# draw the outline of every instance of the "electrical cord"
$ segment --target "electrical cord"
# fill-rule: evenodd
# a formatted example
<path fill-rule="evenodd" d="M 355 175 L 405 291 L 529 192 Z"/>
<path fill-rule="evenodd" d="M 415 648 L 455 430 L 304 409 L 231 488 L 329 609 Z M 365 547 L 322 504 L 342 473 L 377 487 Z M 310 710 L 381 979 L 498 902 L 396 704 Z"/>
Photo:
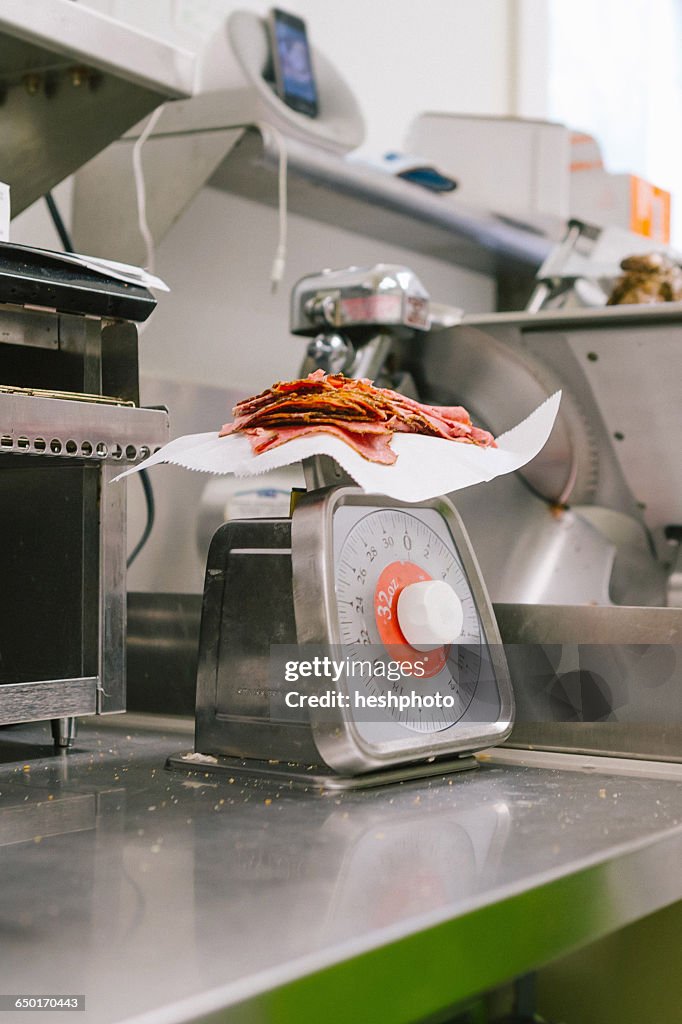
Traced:
<path fill-rule="evenodd" d="M 127 569 L 131 566 L 144 547 L 151 533 L 155 519 L 155 505 L 152 485 L 147 470 L 141 470 L 139 474 L 144 492 L 147 516 L 142 536 L 127 559 Z M 51 192 L 44 195 L 52 219 L 65 251 L 71 253 L 75 252 L 73 244 L 58 207 Z M 144 199 L 142 205 L 142 216 L 144 219 Z M 139 197 L 138 199 L 138 211 L 140 208 Z"/>
<path fill-rule="evenodd" d="M 155 128 L 164 109 L 163 103 L 153 111 L 140 135 L 134 143 L 132 153 L 132 162 L 139 230 L 145 245 L 146 257 L 146 269 L 151 273 L 155 273 L 155 248 L 154 241 L 147 218 L 146 185 L 142 160 L 142 149 Z M 139 475 L 145 497 L 146 513 L 146 522 L 142 535 L 127 559 L 126 567 L 130 568 L 146 544 L 152 531 L 155 519 L 155 501 L 150 477 L 146 470 L 140 470 Z M 138 332 L 141 336 L 146 325 L 141 325 Z"/>
<path fill-rule="evenodd" d="M 288 158 L 286 140 L 278 128 L 267 122 L 252 122 L 260 131 L 264 139 L 269 136 L 274 140 L 278 155 L 278 240 L 270 274 L 271 292 L 276 292 L 283 277 L 286 264 L 288 221 Z M 146 187 L 142 162 L 142 149 L 155 128 L 164 109 L 164 104 L 155 109 L 133 147 L 132 158 L 139 230 L 145 244 L 146 254 L 146 269 L 151 273 L 155 273 L 155 248 L 147 217 L 146 196 Z M 252 125 L 234 126 L 235 127 L 249 127 Z"/>
<path fill-rule="evenodd" d="M 126 567 L 129 569 L 144 547 L 148 540 L 153 528 L 155 519 L 155 504 L 153 490 L 149 474 L 146 469 L 139 470 L 139 475 L 144 492 L 147 516 L 145 526 L 142 535 L 133 550 L 127 558 Z"/>
<path fill-rule="evenodd" d="M 264 138 L 270 133 L 276 144 L 278 152 L 278 212 L 279 234 L 270 276 L 271 292 L 275 294 L 283 277 L 286 264 L 288 220 L 288 189 L 287 185 L 288 159 L 286 141 L 282 133 L 273 125 L 266 122 L 255 122 L 255 126 L 260 130 Z"/>
<path fill-rule="evenodd" d="M 278 212 L 279 232 L 277 245 L 270 275 L 271 291 L 276 292 L 285 271 L 288 221 L 287 198 L 287 152 L 285 139 L 278 129 L 266 123 L 256 123 L 264 137 L 269 133 L 274 139 L 278 152 Z M 144 145 L 154 129 L 164 109 L 162 104 L 152 114 L 133 147 L 132 158 L 138 218 L 138 226 L 146 247 L 147 269 L 152 274 L 155 270 L 154 240 L 148 224 L 146 205 L 146 187 L 142 162 L 142 152 Z M 131 566 L 145 546 L 153 528 L 155 517 L 155 505 L 152 485 L 147 471 L 141 470 L 139 475 L 143 487 L 147 512 L 147 521 L 142 535 L 127 560 L 127 569 Z"/>
<path fill-rule="evenodd" d="M 55 228 L 59 236 L 64 251 L 68 253 L 74 253 L 75 251 L 71 237 L 65 225 L 60 212 L 51 191 L 48 191 L 44 197 Z"/>
<path fill-rule="evenodd" d="M 146 187 L 142 162 L 142 151 L 145 144 L 155 127 L 164 109 L 164 103 L 154 110 L 140 135 L 135 142 L 132 152 L 132 162 L 136 196 L 136 201 L 139 230 L 145 245 L 146 255 L 146 268 L 150 273 L 154 273 L 155 267 L 155 249 L 153 237 L 147 219 L 146 196 Z"/>

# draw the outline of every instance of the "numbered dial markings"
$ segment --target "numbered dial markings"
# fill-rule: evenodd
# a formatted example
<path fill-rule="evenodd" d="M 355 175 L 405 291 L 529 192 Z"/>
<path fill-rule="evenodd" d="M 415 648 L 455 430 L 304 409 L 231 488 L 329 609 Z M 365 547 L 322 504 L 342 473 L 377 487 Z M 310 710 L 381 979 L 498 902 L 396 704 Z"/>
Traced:
<path fill-rule="evenodd" d="M 387 508 L 370 511 L 351 525 L 338 551 L 335 583 L 338 611 L 340 641 L 348 657 L 359 660 L 368 658 L 368 645 L 376 645 L 388 659 L 423 665 L 423 676 L 404 674 L 399 682 L 390 683 L 382 676 L 369 679 L 363 674 L 362 685 L 375 694 L 388 692 L 452 695 L 455 699 L 453 707 L 404 712 L 392 708 L 386 712 L 414 731 L 435 731 L 447 728 L 462 717 L 472 700 L 479 680 L 483 635 L 474 599 L 455 547 L 444 520 L 432 509 L 409 511 Z M 401 590 L 413 583 L 430 580 L 443 581 L 452 588 L 462 604 L 463 623 L 460 635 L 453 645 L 420 652 L 408 644 L 400 628 L 397 606 Z"/>

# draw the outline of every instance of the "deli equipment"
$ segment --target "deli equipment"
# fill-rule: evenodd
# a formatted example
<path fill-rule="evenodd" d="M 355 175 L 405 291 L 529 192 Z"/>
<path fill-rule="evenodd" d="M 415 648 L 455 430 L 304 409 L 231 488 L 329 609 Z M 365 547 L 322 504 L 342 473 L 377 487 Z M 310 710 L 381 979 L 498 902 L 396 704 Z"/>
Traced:
<path fill-rule="evenodd" d="M 176 766 L 285 776 L 290 781 L 341 788 L 369 785 L 476 767 L 472 752 L 502 741 L 511 731 L 513 701 L 507 666 L 487 593 L 461 520 L 447 498 L 407 505 L 337 481 L 338 467 L 317 456 L 306 467 L 307 493 L 300 495 L 290 518 L 238 520 L 224 524 L 215 534 L 209 554 L 203 603 L 197 684 L 195 753 L 170 761 Z M 304 677 L 294 690 L 286 669 L 312 657 L 337 665 L 334 675 L 318 674 L 307 687 Z M 426 702 L 412 707 L 410 692 Z"/>
<path fill-rule="evenodd" d="M 210 544 L 203 597 L 196 698 L 195 751 L 169 760 L 172 767 L 284 776 L 290 782 L 338 788 L 365 786 L 476 767 L 473 752 L 501 742 L 510 734 L 514 706 L 507 664 L 485 585 L 461 519 L 446 497 L 410 504 L 360 490 L 331 458 L 319 455 L 303 460 L 306 490 L 295 492 L 290 517 L 232 520 L 219 527 Z M 292 293 L 292 328 L 312 337 L 303 370 L 324 370 L 394 382 L 388 357 L 393 342 L 430 326 L 429 298 L 415 275 L 405 267 L 380 264 L 373 268 L 317 274 L 301 280 Z M 312 658 L 323 665 L 307 686 L 308 673 L 295 691 L 288 676 L 292 666 Z"/>
<path fill-rule="evenodd" d="M 564 394 L 555 426 L 544 450 L 520 472 L 456 494 L 456 505 L 468 531 L 495 609 L 516 689 L 517 719 L 511 744 L 682 760 L 681 578 L 682 466 L 678 448 L 682 429 L 682 309 L 679 304 L 557 309 L 460 317 L 454 324 L 429 316 L 428 324 L 380 323 L 389 306 L 381 296 L 402 285 L 426 304 L 427 294 L 406 268 L 381 266 L 313 274 L 295 286 L 292 308 L 292 331 L 311 334 L 324 322 L 323 338 L 312 341 L 303 369 L 310 369 L 312 355 L 328 370 L 344 348 L 358 353 L 345 359 L 344 372 L 354 373 L 366 349 L 375 376 L 392 387 L 415 386 L 421 400 L 446 405 L 465 404 L 476 423 L 498 434 L 560 388 Z"/>
<path fill-rule="evenodd" d="M 166 410 L 139 408 L 137 323 L 149 317 L 156 301 L 146 288 L 50 252 L 5 244 L 0 247 L 0 521 L 2 528 L 0 562 L 0 725 L 50 719 L 57 746 L 70 747 L 75 734 L 75 716 L 125 711 L 126 559 L 126 484 L 108 485 L 123 463 L 134 464 L 167 441 L 169 429 Z"/>
<path fill-rule="evenodd" d="M 544 450 L 521 471 L 455 494 L 455 499 L 492 601 L 515 687 L 516 723 L 508 744 L 672 760 L 682 759 L 682 691 L 679 655 L 682 633 L 679 545 L 682 510 L 681 468 L 676 446 L 682 427 L 680 402 L 682 309 L 677 305 L 563 309 L 467 317 L 428 306 L 426 291 L 408 268 L 383 265 L 310 274 L 294 287 L 290 322 L 295 333 L 311 339 L 301 370 L 322 369 L 369 376 L 434 404 L 465 404 L 476 423 L 498 435 L 560 388 L 564 394 L 554 430 Z M 213 483 L 199 520 L 199 550 L 205 551 L 220 521 Z M 185 639 L 191 624 L 182 618 L 174 632 Z M 405 322 L 416 301 L 420 322 Z M 343 479 L 326 476 L 327 483 L 341 484 Z"/>
<path fill-rule="evenodd" d="M 554 431 L 542 453 L 516 475 L 489 486 L 487 494 L 458 496 L 458 508 L 468 526 L 493 598 L 503 640 L 514 647 L 509 659 L 516 686 L 518 720 L 510 742 L 522 746 L 680 761 L 682 757 L 682 619 L 679 560 L 682 513 L 682 465 L 677 444 L 682 430 L 682 307 L 669 304 L 569 309 L 463 318 L 461 325 L 428 336 L 420 348 L 417 380 L 436 402 L 464 395 L 470 412 L 495 432 L 539 398 L 560 386 L 564 395 Z"/>
<path fill-rule="evenodd" d="M 678 453 L 682 426 L 682 306 L 675 304 L 557 309 L 460 317 L 456 324 L 429 316 L 429 330 L 377 325 L 382 294 L 401 281 L 414 293 L 416 287 L 406 268 L 378 267 L 313 275 L 296 286 L 292 310 L 292 331 L 311 334 L 314 317 L 327 319 L 327 337 L 336 332 L 359 349 L 353 357 L 356 366 L 367 346 L 371 355 L 380 345 L 384 361 L 373 372 L 391 387 L 416 386 L 420 399 L 446 405 L 464 403 L 476 423 L 499 434 L 560 387 L 563 397 L 554 430 L 540 455 L 517 473 L 458 493 L 455 498 L 493 601 L 515 684 L 517 716 L 510 743 L 550 749 L 682 760 L 682 562 L 682 461 Z M 319 354 L 325 348 L 315 339 L 307 355 L 313 350 Z M 300 309 L 308 309 L 307 326 Z"/>

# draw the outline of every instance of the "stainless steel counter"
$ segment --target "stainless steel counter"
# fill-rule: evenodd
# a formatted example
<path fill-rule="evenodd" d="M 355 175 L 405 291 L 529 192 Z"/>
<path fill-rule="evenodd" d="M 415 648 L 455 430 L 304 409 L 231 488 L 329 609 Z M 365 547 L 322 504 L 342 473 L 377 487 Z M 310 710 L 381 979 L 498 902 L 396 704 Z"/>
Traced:
<path fill-rule="evenodd" d="M 73 1015 L 75 1021 L 273 1021 L 282 1022 L 414 1021 L 523 972 L 682 897 L 682 791 L 678 766 L 659 768 L 669 778 L 648 777 L 645 763 L 637 762 L 638 776 L 601 773 L 594 757 L 589 772 L 508 763 L 518 752 L 505 751 L 506 764 L 485 761 L 477 772 L 345 795 L 290 790 L 275 784 L 165 771 L 165 756 L 192 746 L 188 732 L 150 730 L 122 715 L 103 727 L 83 726 L 75 754 L 59 759 L 49 757 L 47 729 L 23 726 L 0 732 L 0 876 L 2 880 L 0 993 L 85 993 L 86 1013 Z M 8 1012 L 5 1021 L 24 1018 Z"/>

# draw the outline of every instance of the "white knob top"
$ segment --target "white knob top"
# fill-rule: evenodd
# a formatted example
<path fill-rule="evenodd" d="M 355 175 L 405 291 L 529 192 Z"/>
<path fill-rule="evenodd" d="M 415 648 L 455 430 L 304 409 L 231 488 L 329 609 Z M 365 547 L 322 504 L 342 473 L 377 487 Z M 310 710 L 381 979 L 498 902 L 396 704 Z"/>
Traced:
<path fill-rule="evenodd" d="M 464 617 L 461 601 L 453 589 L 444 581 L 431 580 L 408 584 L 398 596 L 397 613 L 399 626 L 409 645 L 420 651 L 427 651 L 446 644 L 454 643 L 461 635 Z"/>

